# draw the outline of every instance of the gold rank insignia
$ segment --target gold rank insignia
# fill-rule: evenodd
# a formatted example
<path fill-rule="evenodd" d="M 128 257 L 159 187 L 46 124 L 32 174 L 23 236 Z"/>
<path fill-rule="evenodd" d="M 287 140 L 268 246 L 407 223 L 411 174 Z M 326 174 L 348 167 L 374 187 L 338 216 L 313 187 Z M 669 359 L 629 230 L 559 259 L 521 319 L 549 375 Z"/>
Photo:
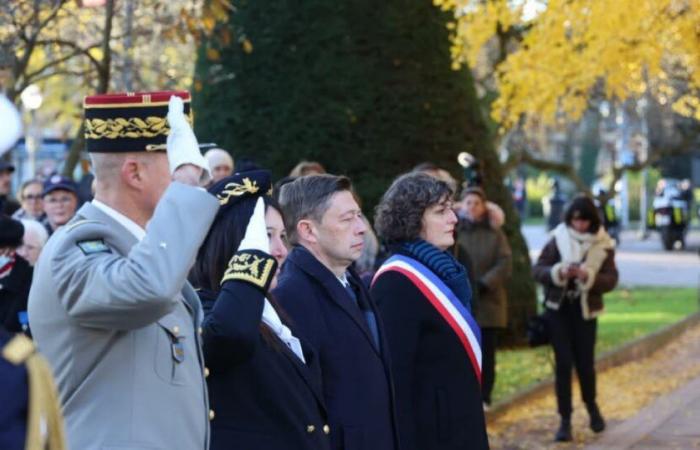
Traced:
<path fill-rule="evenodd" d="M 237 252 L 231 259 L 221 282 L 222 284 L 226 281 L 231 280 L 239 280 L 249 282 L 261 288 L 266 289 L 275 272 L 276 262 L 274 258 L 261 252 L 251 253 L 253 252 Z"/>

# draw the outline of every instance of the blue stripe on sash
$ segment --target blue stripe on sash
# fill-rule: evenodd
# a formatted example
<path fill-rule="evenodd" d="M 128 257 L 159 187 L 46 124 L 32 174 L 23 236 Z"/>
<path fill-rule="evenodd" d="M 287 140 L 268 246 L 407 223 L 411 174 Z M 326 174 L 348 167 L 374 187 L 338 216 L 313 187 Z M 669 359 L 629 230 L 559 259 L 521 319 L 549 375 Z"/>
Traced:
<path fill-rule="evenodd" d="M 395 254 L 385 261 L 384 265 L 388 264 L 395 261 L 400 261 L 409 265 L 426 277 L 445 295 L 453 306 L 459 313 L 469 326 L 472 331 L 477 338 L 480 347 L 481 345 L 481 335 L 480 328 L 471 314 L 448 286 L 427 267 L 415 259 L 399 254 Z"/>

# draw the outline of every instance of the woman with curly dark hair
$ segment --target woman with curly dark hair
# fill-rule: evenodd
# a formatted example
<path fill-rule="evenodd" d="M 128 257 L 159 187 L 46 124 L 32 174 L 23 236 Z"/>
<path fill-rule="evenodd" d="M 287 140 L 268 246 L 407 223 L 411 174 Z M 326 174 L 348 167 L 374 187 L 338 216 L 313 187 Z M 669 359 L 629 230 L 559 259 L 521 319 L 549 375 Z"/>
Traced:
<path fill-rule="evenodd" d="M 393 368 L 400 439 L 403 449 L 415 450 L 488 449 L 488 445 L 480 386 L 481 372 L 480 331 L 470 312 L 471 290 L 465 269 L 447 250 L 454 244 L 454 229 L 458 221 L 452 209 L 452 191 L 446 183 L 423 173 L 409 173 L 397 178 L 384 195 L 376 210 L 375 225 L 379 236 L 393 254 L 379 269 L 374 279 L 371 292 L 379 307 L 385 327 Z"/>

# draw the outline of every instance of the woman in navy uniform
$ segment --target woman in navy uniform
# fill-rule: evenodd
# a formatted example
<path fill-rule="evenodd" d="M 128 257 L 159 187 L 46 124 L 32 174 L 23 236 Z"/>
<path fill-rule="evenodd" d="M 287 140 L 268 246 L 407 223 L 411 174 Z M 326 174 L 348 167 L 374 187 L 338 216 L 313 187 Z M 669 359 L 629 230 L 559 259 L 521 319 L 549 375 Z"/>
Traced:
<path fill-rule="evenodd" d="M 481 352 L 478 326 L 470 312 L 471 290 L 465 268 L 446 250 L 454 244 L 454 230 L 458 220 L 451 208 L 452 191 L 448 184 L 424 173 L 409 173 L 396 179 L 384 195 L 376 211 L 375 226 L 380 237 L 392 252 L 392 256 L 384 262 L 375 275 L 371 291 L 382 315 L 391 354 L 396 393 L 399 436 L 403 450 L 483 450 L 489 447 L 485 424 L 480 385 L 481 371 Z"/>
<path fill-rule="evenodd" d="M 276 282 L 277 269 L 287 255 L 282 215 L 267 194 L 271 187 L 269 175 L 265 170 L 239 173 L 223 179 L 208 190 L 219 198 L 221 207 L 208 236 L 199 251 L 197 260 L 191 274 L 192 283 L 198 287 L 205 312 L 203 331 L 205 361 L 209 372 L 207 380 L 213 415 L 211 425 L 211 450 L 248 448 L 298 450 L 330 450 L 329 430 L 321 392 L 320 374 L 316 360 L 309 347 L 304 345 L 284 321 L 284 313 L 277 308 L 268 291 Z"/>

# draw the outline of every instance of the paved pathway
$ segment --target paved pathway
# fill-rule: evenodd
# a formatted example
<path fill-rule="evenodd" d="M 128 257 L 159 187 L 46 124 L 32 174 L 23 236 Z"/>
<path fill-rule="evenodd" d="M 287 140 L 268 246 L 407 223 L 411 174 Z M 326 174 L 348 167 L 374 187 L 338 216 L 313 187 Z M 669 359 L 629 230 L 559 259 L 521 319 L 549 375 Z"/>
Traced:
<path fill-rule="evenodd" d="M 575 442 L 570 443 L 553 443 L 552 438 L 558 424 L 558 419 L 553 391 L 546 392 L 540 397 L 515 405 L 488 425 L 492 450 L 571 450 L 585 448 L 589 450 L 618 450 L 685 449 L 700 448 L 700 325 L 695 325 L 649 357 L 598 372 L 598 401 L 609 428 L 603 433 L 596 435 L 588 429 L 588 417 L 578 395 L 578 388 L 574 389 L 574 413 L 572 419 Z"/>
<path fill-rule="evenodd" d="M 622 233 L 620 245 L 616 253 L 616 260 L 620 274 L 620 286 L 653 286 L 700 287 L 700 230 L 694 230 L 688 233 L 686 250 L 664 251 L 658 233 L 652 232 L 647 239 L 641 240 L 637 235 L 637 231 L 626 231 Z M 525 225 L 522 230 L 530 250 L 531 259 L 535 260 L 549 237 L 543 225 Z"/>
<path fill-rule="evenodd" d="M 637 450 L 664 449 L 687 449 L 700 448 L 700 376 L 671 393 L 661 397 L 638 413 L 637 415 L 609 430 L 595 443 L 585 448 L 589 450 L 618 450 L 633 449 Z"/>
<path fill-rule="evenodd" d="M 613 426 L 585 449 L 592 450 L 624 450 L 631 449 L 640 450 L 663 449 L 691 449 L 700 448 L 700 375 L 696 375 L 677 388 L 659 397 L 630 418 Z M 697 341 L 697 330 L 693 340 L 686 340 L 684 347 L 681 351 L 686 364 L 700 360 L 700 346 Z M 674 365 L 669 365 L 673 371 Z"/>

